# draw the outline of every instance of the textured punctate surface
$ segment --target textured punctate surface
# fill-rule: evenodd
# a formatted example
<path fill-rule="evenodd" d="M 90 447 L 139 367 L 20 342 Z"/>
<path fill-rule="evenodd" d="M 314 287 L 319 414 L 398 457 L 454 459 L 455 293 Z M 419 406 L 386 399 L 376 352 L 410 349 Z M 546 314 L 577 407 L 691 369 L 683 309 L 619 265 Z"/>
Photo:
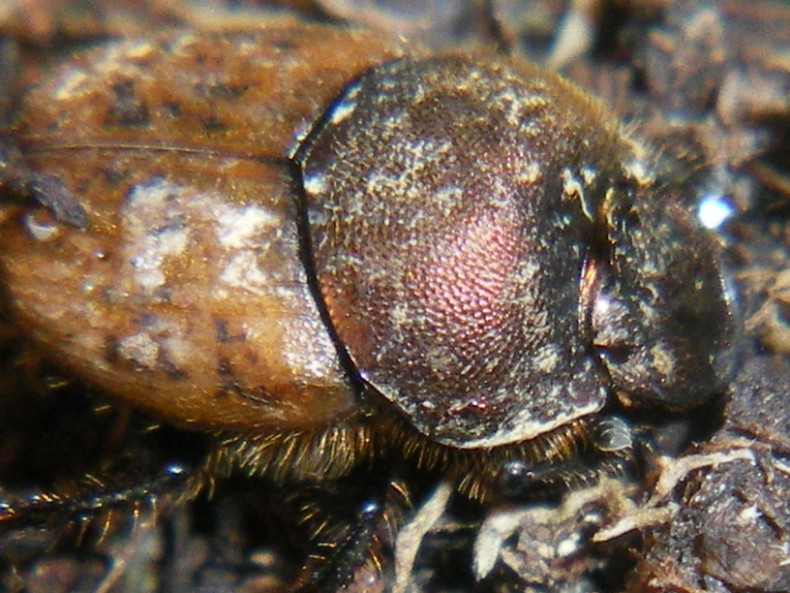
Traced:
<path fill-rule="evenodd" d="M 444 443 L 462 447 L 494 446 L 527 439 L 601 407 L 605 394 L 583 335 L 579 316 L 581 280 L 595 212 L 607 186 L 624 173 L 618 157 L 626 151 L 615 138 L 615 126 L 599 106 L 551 74 L 527 66 L 493 62 L 483 65 L 456 56 L 420 60 L 405 60 L 375 69 L 350 88 L 331 114 L 324 129 L 309 143 L 303 173 L 319 284 L 335 328 L 365 380 L 404 411 L 419 430 Z M 577 130 L 595 130 L 582 138 Z"/>

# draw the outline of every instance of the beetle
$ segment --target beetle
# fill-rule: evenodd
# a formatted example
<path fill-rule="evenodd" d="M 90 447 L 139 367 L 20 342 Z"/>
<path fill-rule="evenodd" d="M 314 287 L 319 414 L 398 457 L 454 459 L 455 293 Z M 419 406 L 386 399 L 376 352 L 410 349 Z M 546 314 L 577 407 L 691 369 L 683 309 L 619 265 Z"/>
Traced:
<path fill-rule="evenodd" d="M 717 244 L 682 207 L 678 191 L 655 181 L 644 152 L 600 102 L 556 75 L 516 58 L 454 53 L 432 55 L 369 32 L 318 25 L 278 23 L 247 33 L 197 35 L 182 31 L 113 42 L 81 52 L 27 81 L 0 155 L 4 185 L 13 187 L 3 206 L 0 258 L 5 293 L 17 324 L 47 357 L 88 383 L 182 428 L 212 433 L 216 443 L 195 479 L 196 488 L 237 470 L 282 484 L 331 482 L 374 460 L 401 460 L 450 477 L 464 495 L 479 501 L 532 496 L 631 459 L 634 438 L 616 410 L 634 406 L 684 409 L 703 404 L 724 389 L 736 363 L 737 315 Z"/>

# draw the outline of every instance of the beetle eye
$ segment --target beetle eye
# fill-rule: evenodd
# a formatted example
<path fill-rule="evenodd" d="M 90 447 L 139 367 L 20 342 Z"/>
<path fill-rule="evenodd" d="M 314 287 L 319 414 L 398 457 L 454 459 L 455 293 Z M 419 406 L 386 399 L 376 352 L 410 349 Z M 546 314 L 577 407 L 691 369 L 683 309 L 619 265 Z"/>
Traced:
<path fill-rule="evenodd" d="M 636 195 L 633 200 L 625 192 L 608 196 L 602 219 L 606 221 L 606 245 L 599 264 L 597 293 L 592 298 L 591 325 L 594 343 L 598 354 L 611 376 L 614 389 L 623 399 L 635 401 L 655 400 L 677 407 L 701 403 L 723 387 L 733 371 L 735 361 L 736 323 L 732 296 L 719 263 L 718 248 L 714 240 L 696 227 L 692 217 L 677 205 L 677 200 L 660 200 L 650 195 Z"/>

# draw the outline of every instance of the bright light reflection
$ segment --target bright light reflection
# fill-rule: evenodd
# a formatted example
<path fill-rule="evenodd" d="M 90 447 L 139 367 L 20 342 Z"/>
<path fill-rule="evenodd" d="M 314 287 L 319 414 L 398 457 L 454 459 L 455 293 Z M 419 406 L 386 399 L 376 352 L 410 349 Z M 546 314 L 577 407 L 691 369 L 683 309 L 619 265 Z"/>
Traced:
<path fill-rule="evenodd" d="M 719 194 L 713 194 L 703 197 L 699 204 L 697 211 L 697 215 L 698 219 L 703 226 L 710 229 L 715 229 L 721 226 L 734 212 L 734 208 L 726 198 Z"/>

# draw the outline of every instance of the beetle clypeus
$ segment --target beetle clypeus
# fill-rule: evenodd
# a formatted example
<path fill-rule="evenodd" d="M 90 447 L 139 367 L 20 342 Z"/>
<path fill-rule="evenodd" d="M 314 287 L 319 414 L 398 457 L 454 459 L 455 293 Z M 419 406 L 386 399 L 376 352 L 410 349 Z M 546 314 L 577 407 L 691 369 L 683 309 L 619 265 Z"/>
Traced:
<path fill-rule="evenodd" d="M 114 42 L 82 52 L 29 82 L 2 152 L 5 183 L 37 199 L 38 204 L 6 202 L 0 244 L 0 263 L 7 297 L 17 323 L 46 355 L 83 380 L 179 426 L 218 435 L 198 482 L 239 469 L 281 483 L 334 481 L 373 459 L 403 459 L 450 477 L 464 494 L 479 500 L 524 495 L 567 481 L 563 469 L 581 461 L 597 468 L 630 456 L 632 437 L 613 409 L 639 404 L 681 408 L 702 404 L 724 387 L 734 364 L 736 325 L 716 243 L 696 226 L 672 189 L 655 184 L 637 146 L 598 101 L 553 74 L 514 58 L 459 54 L 425 55 L 377 35 L 334 27 L 286 24 L 248 33 L 199 35 L 185 32 Z"/>

